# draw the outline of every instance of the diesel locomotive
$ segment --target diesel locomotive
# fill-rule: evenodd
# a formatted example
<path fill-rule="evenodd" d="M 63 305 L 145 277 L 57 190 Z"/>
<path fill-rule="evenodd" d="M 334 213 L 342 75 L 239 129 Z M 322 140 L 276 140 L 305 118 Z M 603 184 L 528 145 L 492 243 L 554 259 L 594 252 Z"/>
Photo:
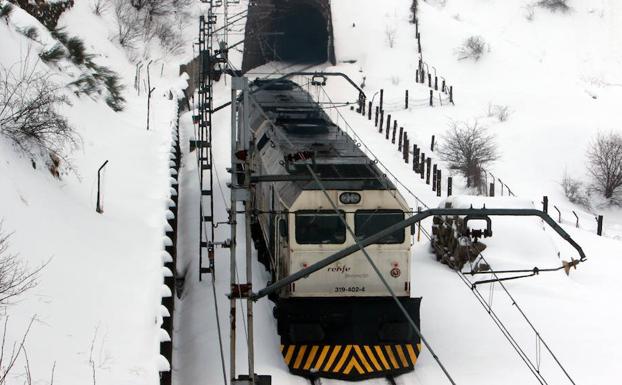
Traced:
<path fill-rule="evenodd" d="M 300 86 L 290 80 L 256 80 L 249 85 L 254 101 L 248 114 L 255 149 L 249 163 L 254 176 L 281 176 L 276 180 L 251 184 L 251 205 L 253 214 L 252 234 L 259 260 L 266 266 L 275 282 L 355 243 L 355 238 L 363 239 L 405 219 L 411 210 L 395 186 L 352 138 L 333 122 L 319 104 Z M 321 270 L 285 287 L 271 296 L 284 361 L 291 373 L 307 377 L 320 377 L 354 380 L 398 375 L 413 370 L 421 348 L 421 341 L 363 254 L 359 251 Z M 412 241 L 409 229 L 402 229 L 365 248 L 399 300 L 419 328 L 420 298 L 411 297 L 410 260 Z M 347 231 L 344 221 L 354 233 Z"/>

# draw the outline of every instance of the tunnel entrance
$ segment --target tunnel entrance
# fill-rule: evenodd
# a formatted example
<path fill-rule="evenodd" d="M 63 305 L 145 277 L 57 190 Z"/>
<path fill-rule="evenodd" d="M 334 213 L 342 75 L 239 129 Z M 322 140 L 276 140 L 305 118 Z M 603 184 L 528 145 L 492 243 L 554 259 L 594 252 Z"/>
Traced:
<path fill-rule="evenodd" d="M 329 40 L 327 23 L 320 11 L 315 7 L 306 4 L 298 5 L 294 5 L 290 3 L 289 7 L 279 10 L 273 23 L 274 39 L 274 55 L 276 60 L 300 63 L 322 63 L 328 60 L 328 46 Z"/>
<path fill-rule="evenodd" d="M 242 71 L 246 72 L 251 69 L 271 61 L 283 61 L 295 63 L 322 63 L 328 61 L 335 64 L 330 6 L 330 0 L 263 0 L 260 6 L 249 5 L 245 36 L 245 43 L 243 56 Z"/>

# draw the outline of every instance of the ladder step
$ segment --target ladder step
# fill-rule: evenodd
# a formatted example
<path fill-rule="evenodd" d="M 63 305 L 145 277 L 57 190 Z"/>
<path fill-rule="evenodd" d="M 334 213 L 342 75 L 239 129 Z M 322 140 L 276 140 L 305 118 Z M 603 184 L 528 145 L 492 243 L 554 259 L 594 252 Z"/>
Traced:
<path fill-rule="evenodd" d="M 210 196 L 212 195 L 212 191 L 210 190 L 202 190 L 201 193 L 203 196 Z"/>
<path fill-rule="evenodd" d="M 206 222 L 212 222 L 213 218 L 213 216 L 203 216 L 203 220 Z"/>

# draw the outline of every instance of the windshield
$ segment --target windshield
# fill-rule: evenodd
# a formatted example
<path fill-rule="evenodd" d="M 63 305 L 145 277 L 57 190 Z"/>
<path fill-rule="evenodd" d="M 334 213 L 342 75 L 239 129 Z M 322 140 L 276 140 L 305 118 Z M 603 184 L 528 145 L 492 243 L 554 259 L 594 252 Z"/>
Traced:
<path fill-rule="evenodd" d="M 399 210 L 358 210 L 355 214 L 355 233 L 358 239 L 363 239 L 375 234 L 403 220 L 404 220 L 404 213 Z M 399 244 L 404 242 L 405 238 L 405 229 L 402 229 L 382 238 L 376 243 L 385 244 Z"/>
<path fill-rule="evenodd" d="M 296 228 L 296 242 L 299 244 L 341 244 L 345 242 L 346 238 L 346 231 L 345 226 L 341 218 L 345 219 L 343 211 L 339 215 L 332 211 L 302 211 L 296 213 L 296 220 L 295 224 Z"/>

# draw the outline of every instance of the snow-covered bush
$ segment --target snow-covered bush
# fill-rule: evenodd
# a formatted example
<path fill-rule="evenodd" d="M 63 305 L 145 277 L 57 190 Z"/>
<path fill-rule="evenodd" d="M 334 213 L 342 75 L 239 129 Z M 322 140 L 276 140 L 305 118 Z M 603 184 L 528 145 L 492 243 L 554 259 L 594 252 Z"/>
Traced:
<path fill-rule="evenodd" d="M 500 122 L 504 122 L 508 120 L 511 113 L 509 106 L 492 104 L 493 103 L 489 103 L 488 110 L 488 117 L 494 117 Z"/>
<path fill-rule="evenodd" d="M 38 71 L 30 62 L 27 54 L 25 60 L 17 65 L 7 68 L 0 66 L 0 134 L 11 141 L 18 150 L 33 158 L 42 157 L 48 164 L 50 153 L 66 161 L 68 152 L 78 144 L 78 136 L 65 118 L 57 112 L 58 107 L 69 102 L 61 91 L 61 87 L 53 81 L 50 74 Z"/>
<path fill-rule="evenodd" d="M 65 55 L 65 50 L 62 44 L 58 43 L 51 48 L 47 50 L 42 51 L 39 56 L 43 62 L 50 63 L 55 63 L 62 59 Z"/>
<path fill-rule="evenodd" d="M 590 194 L 585 185 L 580 181 L 571 177 L 567 172 L 565 172 L 561 182 L 561 186 L 563 190 L 564 194 L 570 202 L 583 206 L 588 207 L 590 206 Z"/>
<path fill-rule="evenodd" d="M 482 36 L 475 35 L 466 39 L 461 46 L 456 49 L 456 52 L 459 60 L 469 59 L 473 59 L 477 61 L 490 49 Z"/>
<path fill-rule="evenodd" d="M 38 36 L 39 36 L 37 28 L 33 26 L 29 26 L 31 27 L 27 27 L 18 29 L 18 33 L 19 32 L 29 39 L 33 40 L 37 40 Z"/>
<path fill-rule="evenodd" d="M 84 42 L 79 38 L 74 36 L 70 38 L 65 42 L 65 46 L 68 52 L 68 57 L 71 61 L 77 65 L 84 64 L 88 56 L 85 49 Z"/>
<path fill-rule="evenodd" d="M 567 4 L 569 0 L 539 0 L 536 4 L 540 7 L 548 9 L 554 12 L 558 11 L 565 12 L 566 12 L 570 10 L 570 6 Z"/>
<path fill-rule="evenodd" d="M 8 20 L 10 16 L 10 15 L 14 9 L 14 6 L 10 3 L 6 2 L 8 3 L 0 4 L 0 18 L 4 18 L 6 23 L 8 24 Z"/>
<path fill-rule="evenodd" d="M 484 127 L 479 125 L 478 121 L 471 122 L 451 122 L 448 132 L 443 138 L 438 150 L 440 158 L 448 163 L 450 169 L 459 171 L 463 176 L 477 188 L 480 193 L 486 189 L 482 182 L 483 173 L 485 166 L 497 160 L 499 156 L 494 136 Z"/>
<path fill-rule="evenodd" d="M 622 185 L 622 135 L 613 132 L 608 134 L 598 134 L 589 147 L 587 153 L 588 162 L 587 169 L 593 180 L 595 190 L 601 193 L 607 199 L 615 203 L 620 203 L 620 192 Z"/>

